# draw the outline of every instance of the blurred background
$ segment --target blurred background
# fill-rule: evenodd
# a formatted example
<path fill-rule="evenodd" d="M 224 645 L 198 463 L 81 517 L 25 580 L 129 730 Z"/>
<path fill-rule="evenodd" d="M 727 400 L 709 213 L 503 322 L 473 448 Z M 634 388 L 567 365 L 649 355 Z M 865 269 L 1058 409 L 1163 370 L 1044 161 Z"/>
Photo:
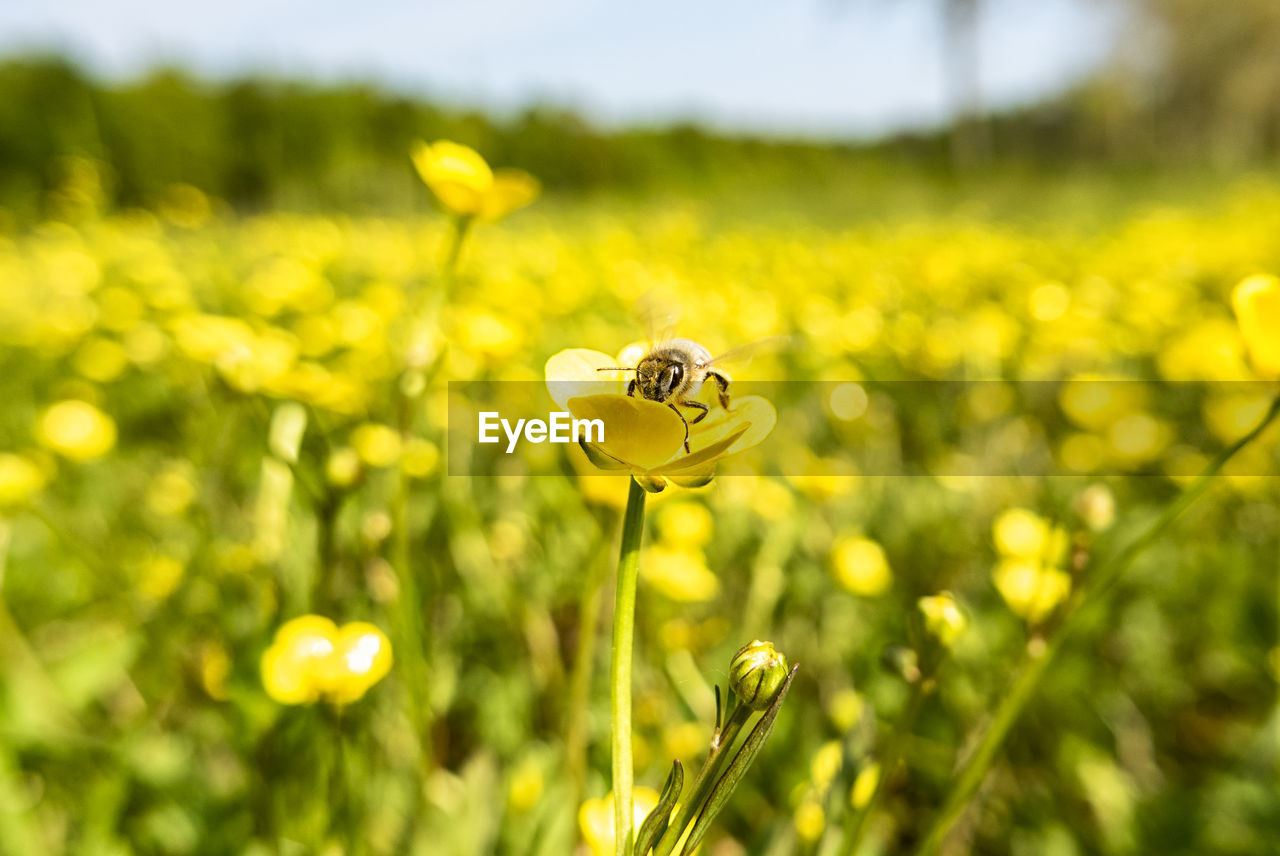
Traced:
<path fill-rule="evenodd" d="M 717 351 L 780 333 L 799 344 L 744 371 L 744 380 L 816 382 L 754 454 L 699 491 L 671 488 L 651 498 L 639 592 L 635 686 L 636 783 L 658 789 L 673 758 L 699 766 L 733 651 L 765 638 L 802 666 L 770 740 L 702 848 L 708 854 L 912 854 L 1027 651 L 1059 633 L 1064 599 L 1089 582 L 1090 562 L 1132 540 L 1214 455 L 1256 423 L 1273 388 L 1259 385 L 1230 305 L 1232 288 L 1280 274 L 1280 6 L 1272 0 L 830 0 L 776 4 L 423 3 L 371 0 L 354 8 L 234 0 L 198 4 L 62 2 L 0 4 L 0 682 L 0 854 L 595 854 L 609 775 L 608 638 L 624 479 L 589 476 L 585 457 L 549 448 L 539 476 L 450 477 L 446 381 L 541 383 L 547 358 L 567 347 L 617 353 L 647 333 L 634 308 L 641 294 L 667 294 L 684 333 Z M 943 854 L 1272 854 L 1280 840 L 1280 490 L 1275 429 L 1241 453 L 1209 492 L 1076 629 L 942 846 Z M 542 194 L 501 221 L 461 224 L 415 172 L 414 145 L 445 138 L 474 148 L 490 165 L 532 173 Z M 331 646 L 350 622 L 382 652 L 364 676 L 340 674 L 315 692 L 288 653 L 303 630 Z M 920 700 L 917 661 L 937 655 L 917 603 L 947 589 L 964 623 Z M 914 477 L 887 477 L 864 461 L 914 461 Z"/>
<path fill-rule="evenodd" d="M 8 4 L 0 13 L 3 102 L 0 189 L 7 211 L 30 215 L 60 179 L 58 158 L 75 153 L 107 166 L 109 200 L 120 205 L 153 202 L 173 183 L 188 183 L 239 208 L 330 206 L 376 211 L 415 210 L 427 202 L 412 184 L 404 152 L 415 139 L 447 137 L 478 147 L 492 160 L 531 169 L 556 195 L 750 185 L 757 193 L 801 184 L 864 200 L 887 172 L 938 179 L 973 172 L 1104 170 L 1138 176 L 1173 167 L 1199 175 L 1267 165 L 1277 150 L 1276 13 L 1271 3 L 1241 0 L 1226 10 L 1192 0 L 957 0 L 804 2 L 749 15 L 728 4 L 659 4 L 640 13 L 583 1 L 531 6 L 494 2 L 472 4 L 378 4 L 358 22 L 343 14 L 301 14 L 293 4 L 226 3 L 185 9 L 153 4 Z"/>

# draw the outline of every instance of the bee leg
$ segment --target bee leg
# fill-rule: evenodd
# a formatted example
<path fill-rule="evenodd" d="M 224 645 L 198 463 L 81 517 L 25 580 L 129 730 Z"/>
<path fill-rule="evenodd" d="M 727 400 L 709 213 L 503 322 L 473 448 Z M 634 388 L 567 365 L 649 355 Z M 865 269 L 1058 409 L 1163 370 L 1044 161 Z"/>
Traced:
<path fill-rule="evenodd" d="M 701 402 L 693 401 L 680 401 L 679 404 L 684 407 L 695 409 L 701 411 L 696 417 L 689 421 L 689 424 L 696 424 L 705 418 L 709 412 L 709 407 Z"/>
<path fill-rule="evenodd" d="M 636 380 L 633 378 L 629 383 L 626 391 L 626 395 L 633 398 L 637 384 Z"/>
<path fill-rule="evenodd" d="M 730 383 L 730 379 L 724 374 L 716 370 L 712 369 L 707 371 L 707 375 L 715 380 L 718 390 L 718 397 L 721 407 L 727 411 L 730 407 L 730 397 L 728 391 Z"/>
<path fill-rule="evenodd" d="M 686 453 L 691 452 L 689 441 L 689 423 L 681 412 L 673 403 L 668 403 L 668 407 L 679 416 L 684 426 L 684 434 L 685 432 L 683 447 Z"/>

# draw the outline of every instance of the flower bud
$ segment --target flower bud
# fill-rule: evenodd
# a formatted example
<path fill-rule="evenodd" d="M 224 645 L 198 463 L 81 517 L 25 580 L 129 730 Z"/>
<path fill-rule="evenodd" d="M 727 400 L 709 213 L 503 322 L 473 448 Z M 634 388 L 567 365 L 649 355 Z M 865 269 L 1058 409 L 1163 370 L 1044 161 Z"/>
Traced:
<path fill-rule="evenodd" d="M 959 608 L 953 595 L 949 592 L 944 591 L 935 595 L 918 598 L 917 605 L 923 617 L 926 630 L 945 646 L 950 647 L 955 640 L 965 629 L 966 620 Z"/>
<path fill-rule="evenodd" d="M 909 647 L 900 645 L 888 645 L 881 653 L 881 664 L 887 671 L 900 677 L 908 683 L 912 685 L 921 679 L 922 673 L 919 663 L 919 655 L 915 650 Z"/>
<path fill-rule="evenodd" d="M 770 705 L 787 678 L 788 666 L 785 656 L 776 650 L 771 642 L 756 640 L 740 649 L 732 659 L 729 671 L 729 686 L 742 702 L 754 710 L 764 710 Z"/>

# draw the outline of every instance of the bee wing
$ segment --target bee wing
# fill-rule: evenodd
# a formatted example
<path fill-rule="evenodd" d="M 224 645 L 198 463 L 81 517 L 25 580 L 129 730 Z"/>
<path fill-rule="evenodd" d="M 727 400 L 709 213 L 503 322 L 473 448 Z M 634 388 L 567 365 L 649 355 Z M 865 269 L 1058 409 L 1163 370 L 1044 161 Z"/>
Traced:
<path fill-rule="evenodd" d="M 777 335 L 764 338 L 733 348 L 714 357 L 709 364 L 720 366 L 730 364 L 745 365 L 755 356 L 766 353 L 774 353 L 788 349 L 794 345 L 795 337 L 783 335 Z"/>
<path fill-rule="evenodd" d="M 636 312 L 643 326 L 650 347 L 671 340 L 680 320 L 679 304 L 669 297 L 652 290 L 641 295 L 636 304 Z"/>

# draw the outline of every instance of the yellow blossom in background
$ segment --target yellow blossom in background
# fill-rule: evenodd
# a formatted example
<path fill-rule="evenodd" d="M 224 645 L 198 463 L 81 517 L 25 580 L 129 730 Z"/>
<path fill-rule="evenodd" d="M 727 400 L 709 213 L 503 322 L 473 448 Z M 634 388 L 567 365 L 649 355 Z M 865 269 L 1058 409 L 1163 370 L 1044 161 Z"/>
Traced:
<path fill-rule="evenodd" d="M 541 766 L 534 757 L 527 757 L 517 764 L 510 774 L 507 791 L 508 808 L 517 813 L 525 813 L 534 808 L 543 795 L 544 789 L 544 778 Z"/>
<path fill-rule="evenodd" d="M 863 809 L 869 804 L 879 782 L 880 772 L 880 767 L 878 763 L 872 762 L 863 767 L 856 777 L 850 791 L 850 805 L 855 809 Z"/>
<path fill-rule="evenodd" d="M 810 776 L 811 782 L 816 791 L 822 793 L 827 790 L 839 772 L 843 761 L 843 742 L 837 739 L 824 743 L 813 756 L 810 766 Z"/>
<path fill-rule="evenodd" d="M 675 601 L 688 603 L 709 601 L 718 594 L 720 587 L 719 579 L 708 568 L 700 550 L 654 546 L 645 549 L 640 566 L 640 574 L 645 583 Z"/>
<path fill-rule="evenodd" d="M 935 595 L 918 598 L 917 605 L 924 619 L 926 630 L 948 648 L 964 630 L 967 622 L 954 597 L 950 592 L 944 591 Z"/>
<path fill-rule="evenodd" d="M 876 596 L 886 592 L 892 583 L 892 574 L 884 551 L 880 544 L 870 539 L 862 537 L 848 537 L 837 540 L 830 554 L 831 571 L 836 581 L 844 588 L 854 594 L 864 596 Z"/>
<path fill-rule="evenodd" d="M 1074 508 L 1089 529 L 1095 532 L 1104 532 L 1115 522 L 1116 506 L 1114 494 L 1105 484 L 1097 483 L 1087 487 L 1075 499 Z"/>
<path fill-rule="evenodd" d="M 1255 370 L 1263 377 L 1280 377 L 1280 277 L 1259 274 L 1246 278 L 1237 285 L 1232 294 L 1232 304 Z"/>
<path fill-rule="evenodd" d="M 46 481 L 45 473 L 26 457 L 11 453 L 0 453 L 0 509 L 20 505 L 44 487 Z"/>
<path fill-rule="evenodd" d="M 194 469 L 189 462 L 174 460 L 165 463 L 151 481 L 147 488 L 145 499 L 146 507 L 154 513 L 164 516 L 179 516 L 188 509 L 197 496 Z"/>
<path fill-rule="evenodd" d="M 1022 508 L 1013 508 L 1000 513 L 993 526 L 993 536 L 997 549 L 1002 555 L 1021 558 L 1043 557 L 1054 546 L 1050 544 L 1051 538 L 1061 538 L 1052 532 L 1049 522 L 1032 511 Z"/>
<path fill-rule="evenodd" d="M 172 556 L 156 555 L 145 560 L 138 569 L 138 591 L 146 599 L 155 602 L 161 601 L 174 591 L 185 573 L 185 567 L 180 560 Z"/>
<path fill-rule="evenodd" d="M 805 798 L 800 802 L 795 811 L 793 819 L 797 837 L 806 842 L 816 842 L 821 836 L 826 827 L 825 813 L 820 803 L 813 798 Z"/>
<path fill-rule="evenodd" d="M 668 505 L 661 510 L 657 517 L 658 529 L 663 542 L 672 546 L 703 547 L 711 539 L 713 524 L 711 512 L 701 503 L 685 501 Z"/>
<path fill-rule="evenodd" d="M 262 655 L 261 670 L 264 688 L 273 699 L 284 704 L 305 704 L 322 699 L 339 704 L 356 701 L 389 671 L 392 661 L 390 641 L 376 626 L 363 622 L 353 622 L 339 628 L 329 619 L 316 615 L 305 615 L 287 622 L 279 628 L 272 645 Z"/>
<path fill-rule="evenodd" d="M 467 146 L 442 139 L 432 144 L 420 142 L 412 149 L 412 159 L 419 175 L 432 191 L 443 207 L 457 215 L 489 221 L 500 219 L 515 210 L 532 202 L 540 192 L 540 184 L 532 175 L 517 169 L 493 170 L 479 153 Z"/>
<path fill-rule="evenodd" d="M 611 790 L 604 798 L 585 800 L 577 814 L 580 831 L 593 856 L 615 856 L 615 832 L 613 794 Z M 633 789 L 633 831 L 638 830 L 649 813 L 657 806 L 660 794 L 651 788 L 639 786 Z"/>
<path fill-rule="evenodd" d="M 351 446 L 366 465 L 377 468 L 392 466 L 400 459 L 402 446 L 400 434 L 389 426 L 375 423 L 365 423 L 354 429 L 350 437 Z"/>
<path fill-rule="evenodd" d="M 349 446 L 342 446 L 333 450 L 325 462 L 325 472 L 327 480 L 336 487 L 350 487 L 361 475 L 361 458 L 357 451 Z"/>
<path fill-rule="evenodd" d="M 428 477 L 438 470 L 440 459 L 440 451 L 434 444 L 429 441 L 419 438 L 411 438 L 404 443 L 403 450 L 400 460 L 402 470 L 408 477 L 421 479 Z"/>
<path fill-rule="evenodd" d="M 1006 603 L 1015 614 L 1032 624 L 1040 622 L 1068 596 L 1071 590 L 1071 576 L 1058 567 L 1065 560 L 1069 537 L 1066 531 L 1028 509 L 1012 508 L 1002 513 L 993 524 L 993 541 L 1002 558 L 993 573 L 993 581 Z"/>
<path fill-rule="evenodd" d="M 1040 622 L 1069 596 L 1071 589 L 1071 578 L 1066 572 L 1032 560 L 1006 559 L 998 564 L 993 575 L 994 584 L 1012 612 L 1032 624 Z"/>
<path fill-rule="evenodd" d="M 105 454 L 115 445 L 117 434 L 115 422 L 106 414 L 93 405 L 81 400 L 65 400 L 52 405 L 40 416 L 37 426 L 37 438 L 43 446 L 72 460 L 83 461 L 100 457 Z"/>

